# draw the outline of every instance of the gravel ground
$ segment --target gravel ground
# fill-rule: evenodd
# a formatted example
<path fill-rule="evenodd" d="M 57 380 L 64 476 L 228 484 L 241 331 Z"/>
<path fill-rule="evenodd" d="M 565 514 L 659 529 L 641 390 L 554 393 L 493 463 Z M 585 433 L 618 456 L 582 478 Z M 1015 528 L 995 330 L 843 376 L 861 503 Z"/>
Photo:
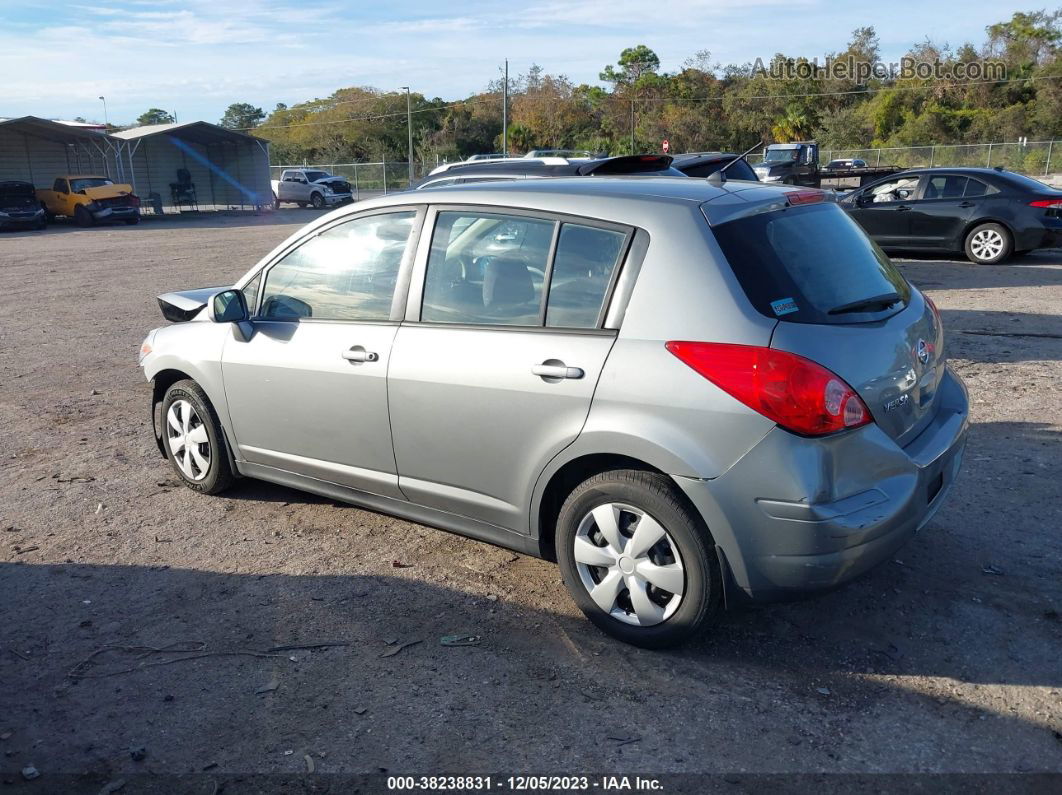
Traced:
<path fill-rule="evenodd" d="M 160 221 L 129 227 L 0 234 L 0 780 L 30 792 L 86 791 L 138 773 L 186 777 L 187 791 L 211 793 L 210 782 L 257 774 L 374 773 L 947 772 L 1062 772 L 1062 522 L 1062 251 L 1041 252 L 1004 267 L 981 267 L 945 260 L 900 261 L 907 276 L 930 293 L 943 311 L 953 365 L 969 385 L 974 421 L 963 473 L 937 518 L 890 562 L 847 588 L 812 600 L 727 613 L 705 638 L 676 652 L 650 652 L 614 643 L 585 622 L 565 593 L 555 566 L 449 534 L 268 484 L 244 481 L 223 497 L 203 497 L 181 487 L 155 447 L 147 414 L 148 389 L 134 363 L 144 332 L 162 322 L 153 296 L 167 290 L 228 283 L 312 215 L 293 210 L 262 216 Z M 477 648 L 442 648 L 439 637 L 462 632 L 483 636 Z M 42 777 L 25 784 L 19 772 L 32 763 Z M 125 790 L 151 792 L 150 777 Z"/>

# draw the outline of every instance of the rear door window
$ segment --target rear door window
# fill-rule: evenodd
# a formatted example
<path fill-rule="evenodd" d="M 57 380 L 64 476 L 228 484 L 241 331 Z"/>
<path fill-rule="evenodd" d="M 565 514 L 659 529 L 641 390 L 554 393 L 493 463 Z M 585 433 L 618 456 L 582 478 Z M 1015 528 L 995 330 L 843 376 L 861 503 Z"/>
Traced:
<path fill-rule="evenodd" d="M 427 269 L 421 319 L 428 322 L 531 326 L 539 325 L 547 270 L 556 222 L 541 219 L 492 213 L 447 211 L 438 213 Z"/>
<path fill-rule="evenodd" d="M 963 197 L 967 181 L 966 176 L 952 175 L 935 175 L 928 180 L 923 199 L 954 199 Z"/>
<path fill-rule="evenodd" d="M 713 227 L 714 234 L 750 302 L 763 315 L 789 322 L 833 324 L 878 320 L 905 307 L 911 293 L 908 284 L 886 255 L 840 207 L 832 203 L 791 207 L 739 218 Z"/>

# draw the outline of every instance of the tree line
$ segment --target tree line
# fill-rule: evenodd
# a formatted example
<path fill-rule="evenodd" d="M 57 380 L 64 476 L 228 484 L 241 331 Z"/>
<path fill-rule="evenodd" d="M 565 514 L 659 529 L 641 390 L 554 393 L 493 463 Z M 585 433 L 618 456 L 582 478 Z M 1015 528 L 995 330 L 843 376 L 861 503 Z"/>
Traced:
<path fill-rule="evenodd" d="M 707 50 L 696 53 L 674 73 L 661 72 L 658 55 L 643 44 L 626 49 L 600 73 L 601 85 L 578 84 L 535 65 L 509 83 L 508 149 L 513 155 L 544 148 L 586 150 L 616 154 L 659 150 L 662 139 L 669 139 L 672 151 L 741 151 L 761 142 L 817 139 L 824 148 L 838 149 L 968 143 L 1062 138 L 1062 11 L 1016 12 L 1010 19 L 987 27 L 984 41 L 953 47 L 926 38 L 906 54 L 912 63 L 936 64 L 937 74 L 955 75 L 955 65 L 989 61 L 1004 66 L 1005 74 L 992 79 L 882 75 L 865 78 L 821 73 L 806 56 L 778 53 L 766 64 L 719 65 Z M 274 108 L 269 114 L 249 103 L 233 103 L 220 123 L 228 128 L 248 130 L 270 141 L 275 163 L 405 160 L 407 156 L 406 94 L 347 86 L 326 97 Z M 480 92 L 458 101 L 411 94 L 415 158 L 422 161 L 451 160 L 502 149 L 502 81 L 497 79 Z M 873 26 L 856 29 L 844 49 L 831 55 L 836 61 L 879 62 L 880 44 Z"/>

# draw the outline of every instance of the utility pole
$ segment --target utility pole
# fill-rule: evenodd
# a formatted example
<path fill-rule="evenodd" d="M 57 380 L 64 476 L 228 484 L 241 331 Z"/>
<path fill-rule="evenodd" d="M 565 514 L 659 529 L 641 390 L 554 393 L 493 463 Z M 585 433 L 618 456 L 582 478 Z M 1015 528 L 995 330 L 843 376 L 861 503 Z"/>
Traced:
<path fill-rule="evenodd" d="M 414 178 L 413 171 L 413 145 L 412 126 L 411 105 L 410 90 L 407 85 L 402 87 L 406 91 L 407 101 L 407 118 L 408 140 L 408 173 L 409 185 L 411 186 Z"/>
<path fill-rule="evenodd" d="M 503 153 L 507 158 L 509 152 L 507 134 L 507 117 L 508 95 L 508 62 L 505 58 L 504 75 L 503 98 Z"/>
<path fill-rule="evenodd" d="M 98 99 L 103 102 L 103 105 L 105 117 L 105 126 L 109 128 L 109 121 L 106 100 L 104 96 L 99 96 Z"/>

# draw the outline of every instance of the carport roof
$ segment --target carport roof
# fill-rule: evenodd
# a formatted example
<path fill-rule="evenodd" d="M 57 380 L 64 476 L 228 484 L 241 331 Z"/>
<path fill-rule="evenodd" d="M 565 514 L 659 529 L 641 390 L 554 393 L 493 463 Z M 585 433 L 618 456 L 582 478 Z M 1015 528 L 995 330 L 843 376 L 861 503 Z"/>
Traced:
<path fill-rule="evenodd" d="M 254 142 L 267 143 L 264 139 L 202 121 L 183 122 L 143 126 L 111 133 L 116 137 L 126 140 L 136 140 L 151 136 L 165 134 L 193 143 L 204 145 L 221 141 Z"/>
<path fill-rule="evenodd" d="M 30 135 L 63 144 L 75 144 L 86 140 L 99 141 L 105 141 L 109 137 L 104 133 L 94 129 L 77 126 L 73 126 L 50 120 L 32 116 L 0 120 L 0 127 L 10 127 Z"/>

